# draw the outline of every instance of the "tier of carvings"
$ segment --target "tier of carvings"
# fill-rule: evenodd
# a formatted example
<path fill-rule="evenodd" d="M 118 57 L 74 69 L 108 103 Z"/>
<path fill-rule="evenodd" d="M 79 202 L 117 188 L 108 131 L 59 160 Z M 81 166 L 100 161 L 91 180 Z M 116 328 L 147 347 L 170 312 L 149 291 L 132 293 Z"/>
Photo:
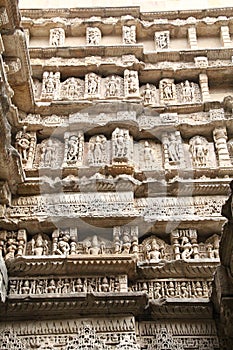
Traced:
<path fill-rule="evenodd" d="M 48 168 L 100 166 L 112 164 L 129 164 L 134 167 L 137 165 L 140 169 L 150 170 L 180 168 L 209 168 L 214 166 L 227 167 L 231 166 L 233 155 L 232 139 L 227 141 L 227 133 L 225 127 L 218 127 L 214 129 L 213 136 L 213 142 L 209 142 L 205 137 L 198 135 L 184 141 L 182 138 L 180 131 L 166 132 L 162 133 L 161 137 L 161 141 L 156 139 L 147 139 L 135 141 L 128 128 L 117 128 L 113 131 L 110 140 L 105 134 L 98 134 L 91 137 L 88 142 L 83 131 L 65 131 L 63 137 L 59 139 L 52 136 L 41 141 L 37 140 L 36 132 L 27 132 L 26 128 L 16 134 L 15 143 L 15 147 L 19 153 L 22 161 L 22 165 L 24 169 Z M 75 123 L 76 115 L 73 120 Z"/>
<path fill-rule="evenodd" d="M 175 83 L 174 79 L 170 79 L 166 78 L 161 80 L 158 87 L 149 83 L 140 87 L 139 84 L 138 72 L 134 70 L 130 70 L 126 69 L 124 72 L 124 77 L 117 75 L 113 75 L 103 78 L 95 73 L 87 73 L 84 80 L 79 78 L 71 77 L 62 82 L 60 76 L 60 72 L 50 72 L 44 71 L 43 76 L 42 83 L 36 79 L 34 81 L 34 91 L 36 99 L 41 101 L 60 100 L 70 100 L 103 99 L 118 99 L 127 98 L 125 99 L 135 98 L 140 100 L 147 106 L 154 106 L 168 104 L 183 104 L 198 103 L 202 100 L 200 88 L 198 84 L 187 80 L 180 83 Z"/>
<path fill-rule="evenodd" d="M 74 255 L 94 255 L 92 256 L 103 255 L 108 256 L 114 254 L 133 254 L 140 261 L 146 263 L 157 263 L 161 261 L 184 260 L 188 261 L 197 260 L 201 262 L 202 259 L 209 259 L 213 262 L 213 259 L 219 259 L 219 243 L 220 237 L 216 234 L 209 237 L 204 241 L 199 242 L 198 234 L 196 229 L 178 229 L 171 232 L 170 237 L 171 245 L 164 240 L 154 235 L 144 239 L 140 245 L 138 241 L 139 231 L 138 226 L 115 226 L 112 231 L 112 239 L 110 240 L 96 235 L 87 237 L 82 240 L 78 239 L 78 232 L 77 228 L 71 228 L 57 229 L 53 231 L 52 235 L 48 235 L 44 233 L 38 233 L 30 237 L 25 230 L 11 231 L 0 231 L 0 253 L 6 260 L 15 258 L 26 255 L 34 256 L 38 258 L 42 256 L 61 255 L 61 256 Z"/>

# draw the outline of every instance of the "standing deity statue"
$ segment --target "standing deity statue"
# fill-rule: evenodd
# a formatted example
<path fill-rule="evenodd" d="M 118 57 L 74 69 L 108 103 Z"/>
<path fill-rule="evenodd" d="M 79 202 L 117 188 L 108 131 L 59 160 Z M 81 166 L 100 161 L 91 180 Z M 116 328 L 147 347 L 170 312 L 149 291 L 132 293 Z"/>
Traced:
<path fill-rule="evenodd" d="M 86 31 L 86 43 L 89 45 L 99 45 L 101 40 L 101 32 L 99 28 L 95 27 L 88 27 Z"/>
<path fill-rule="evenodd" d="M 162 31 L 160 32 L 156 32 L 155 35 L 155 42 L 156 50 L 162 50 L 169 49 L 170 35 L 169 31 Z"/>
<path fill-rule="evenodd" d="M 120 97 L 122 94 L 123 87 L 122 78 L 118 76 L 113 75 L 107 78 L 106 77 L 105 88 L 105 97 L 109 97 L 107 98 L 114 97 Z"/>
<path fill-rule="evenodd" d="M 26 132 L 26 128 L 25 127 L 23 131 L 19 131 L 16 136 L 16 147 L 18 151 L 21 155 L 22 162 L 25 163 L 27 162 L 28 158 L 28 154 L 30 146 L 31 135 L 30 134 Z"/>
<path fill-rule="evenodd" d="M 141 95 L 143 99 L 145 105 L 152 105 L 156 104 L 156 87 L 147 83 Z"/>
<path fill-rule="evenodd" d="M 138 73 L 137 71 L 129 70 L 125 70 L 124 75 L 124 81 L 125 97 L 139 97 L 139 86 Z"/>
<path fill-rule="evenodd" d="M 190 83 L 187 79 L 184 84 L 182 81 L 181 85 L 182 101 L 182 102 L 186 102 L 189 103 L 194 101 L 195 97 L 195 87 L 193 82 Z"/>
<path fill-rule="evenodd" d="M 64 29 L 60 28 L 55 28 L 50 30 L 50 45 L 53 46 L 63 46 L 64 44 L 65 37 L 65 33 Z"/>
<path fill-rule="evenodd" d="M 98 135 L 96 136 L 91 138 L 89 142 L 89 146 L 88 157 L 89 164 L 97 165 L 101 164 L 106 163 L 107 159 L 106 147 L 106 143 L 107 141 L 105 136 L 103 135 Z"/>
<path fill-rule="evenodd" d="M 129 133 L 129 131 L 125 129 L 116 128 L 112 135 L 113 158 L 113 159 L 126 161 L 130 159 L 131 153 L 131 139 Z"/>
<path fill-rule="evenodd" d="M 41 95 L 41 99 L 57 99 L 58 97 L 60 82 L 60 73 L 58 72 L 55 73 L 51 72 L 45 72 L 43 73 L 42 90 Z"/>
<path fill-rule="evenodd" d="M 135 44 L 136 42 L 136 26 L 134 25 L 130 26 L 123 26 L 123 43 L 126 44 Z"/>
<path fill-rule="evenodd" d="M 47 143 L 46 147 L 43 148 L 42 152 L 42 157 L 43 163 L 45 167 L 50 167 L 53 162 L 54 162 L 55 154 L 55 148 L 53 143 L 51 139 L 49 139 Z"/>
<path fill-rule="evenodd" d="M 171 133 L 169 139 L 168 149 L 170 161 L 173 162 L 179 162 L 180 160 L 180 145 L 179 141 L 174 133 Z"/>
<path fill-rule="evenodd" d="M 144 146 L 144 150 L 143 154 L 144 162 L 146 168 L 153 168 L 154 163 L 155 159 L 155 156 L 153 150 L 148 141 L 145 141 Z"/>
<path fill-rule="evenodd" d="M 208 141 L 203 137 L 199 136 L 196 136 L 192 138 L 189 143 L 190 145 L 189 149 L 192 157 L 192 161 L 194 166 L 197 167 L 205 167 L 208 165 L 209 147 Z"/>

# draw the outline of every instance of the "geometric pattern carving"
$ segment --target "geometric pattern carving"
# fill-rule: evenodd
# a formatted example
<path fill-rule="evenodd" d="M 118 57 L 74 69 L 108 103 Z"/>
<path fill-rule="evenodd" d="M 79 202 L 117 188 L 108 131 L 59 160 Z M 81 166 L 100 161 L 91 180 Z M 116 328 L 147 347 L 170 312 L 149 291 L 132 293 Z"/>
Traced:
<path fill-rule="evenodd" d="M 148 350 L 184 350 L 183 345 L 178 343 L 173 337 L 171 333 L 166 330 L 168 329 L 164 328 L 161 328 L 159 332 L 160 333 L 156 335 L 156 340 L 155 338 L 149 346 L 148 345 Z"/>
<path fill-rule="evenodd" d="M 25 342 L 17 337 L 17 335 L 10 329 L 6 329 L 0 332 L 0 338 L 1 350 L 28 350 L 28 348 Z"/>
<path fill-rule="evenodd" d="M 97 337 L 95 330 L 92 326 L 88 325 L 85 325 L 74 339 L 70 340 L 68 344 L 65 349 L 66 350 L 107 350 L 107 346 Z"/>

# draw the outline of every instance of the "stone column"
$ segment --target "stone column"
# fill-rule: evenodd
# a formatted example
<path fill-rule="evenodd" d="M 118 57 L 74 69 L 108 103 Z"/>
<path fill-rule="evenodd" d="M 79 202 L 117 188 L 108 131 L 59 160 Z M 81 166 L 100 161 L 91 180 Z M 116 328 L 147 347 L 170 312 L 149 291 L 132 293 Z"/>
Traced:
<path fill-rule="evenodd" d="M 36 151 L 36 142 L 37 144 L 36 132 L 30 132 L 31 139 L 30 140 L 30 144 L 28 152 L 28 157 L 26 165 L 26 168 L 29 169 L 33 168 L 33 163 Z"/>
<path fill-rule="evenodd" d="M 226 167 L 231 166 L 231 162 L 227 146 L 227 134 L 226 127 L 218 127 L 214 129 L 213 133 L 213 137 L 215 142 L 216 150 L 217 150 L 219 166 L 222 167 Z"/>
<path fill-rule="evenodd" d="M 229 31 L 229 27 L 227 26 L 221 26 L 221 43 L 224 48 L 232 47 L 232 43 Z"/>
<path fill-rule="evenodd" d="M 197 38 L 196 32 L 196 28 L 195 27 L 191 27 L 189 28 L 188 29 L 188 41 L 191 49 L 198 49 Z"/>
<path fill-rule="evenodd" d="M 201 73 L 199 76 L 199 80 L 201 89 L 203 102 L 206 102 L 210 100 L 209 90 L 208 81 L 208 77 L 206 73 Z"/>

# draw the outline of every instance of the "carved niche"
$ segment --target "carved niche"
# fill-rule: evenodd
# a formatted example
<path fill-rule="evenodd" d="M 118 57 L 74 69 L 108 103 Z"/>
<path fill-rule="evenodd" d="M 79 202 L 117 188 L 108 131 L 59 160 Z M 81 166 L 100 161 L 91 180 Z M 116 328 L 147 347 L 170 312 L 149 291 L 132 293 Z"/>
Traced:
<path fill-rule="evenodd" d="M 197 259 L 199 258 L 199 254 L 197 240 L 197 231 L 194 229 L 179 229 L 172 232 L 171 233 L 171 242 L 173 247 L 175 260 L 176 260 L 183 259 L 181 260 Z"/>
<path fill-rule="evenodd" d="M 149 140 L 143 140 L 138 143 L 139 148 L 140 162 L 140 169 L 151 170 L 163 167 L 162 166 L 162 158 L 161 145 L 159 144 L 155 144 L 153 141 Z"/>
<path fill-rule="evenodd" d="M 129 133 L 129 131 L 130 130 L 117 128 L 113 131 L 112 136 L 112 160 L 115 162 L 127 162 L 131 160 L 132 159 L 133 147 L 133 143 L 132 138 Z"/>
<path fill-rule="evenodd" d="M 60 99 L 63 100 L 75 100 L 80 99 L 84 97 L 84 81 L 80 79 L 72 77 L 70 78 L 69 78 L 62 83 L 60 85 Z"/>
<path fill-rule="evenodd" d="M 170 39 L 170 35 L 169 31 L 158 31 L 160 32 L 155 32 L 155 49 L 158 50 L 164 50 L 169 49 Z"/>
<path fill-rule="evenodd" d="M 113 228 L 114 249 L 115 254 L 138 254 L 138 227 L 136 226 L 117 226 Z"/>
<path fill-rule="evenodd" d="M 164 164 L 165 168 L 169 168 L 170 166 L 174 166 L 183 165 L 184 163 L 184 151 L 181 136 L 179 131 L 174 132 L 170 133 L 165 133 L 162 135 L 162 139 L 164 151 Z"/>
<path fill-rule="evenodd" d="M 159 87 L 160 103 L 163 104 L 169 104 L 176 103 L 177 100 L 176 87 L 174 83 L 174 79 L 170 79 L 167 78 L 160 80 Z"/>
<path fill-rule="evenodd" d="M 136 26 L 134 25 L 130 26 L 123 26 L 122 36 L 123 42 L 123 44 L 135 44 L 136 42 Z"/>
<path fill-rule="evenodd" d="M 54 100 L 59 98 L 60 80 L 60 72 L 52 73 L 54 72 L 47 72 L 47 71 L 43 73 L 42 87 L 41 96 L 42 101 L 43 100 Z"/>
<path fill-rule="evenodd" d="M 88 164 L 92 166 L 98 166 L 103 164 L 107 164 L 109 161 L 109 151 L 108 142 L 105 136 L 103 135 L 97 135 L 90 138 L 88 146 L 88 155 L 87 153 Z"/>
<path fill-rule="evenodd" d="M 97 74 L 93 73 L 90 73 L 85 75 L 85 98 L 99 98 L 100 96 L 101 83 L 101 79 Z"/>
<path fill-rule="evenodd" d="M 143 100 L 143 102 L 145 106 L 149 106 L 149 105 L 153 106 L 157 104 L 158 104 L 158 98 L 157 93 L 156 86 L 155 86 L 151 84 L 147 83 L 147 84 L 143 86 L 140 88 L 141 96 Z"/>
<path fill-rule="evenodd" d="M 40 160 L 39 162 L 39 166 L 45 168 L 58 168 L 61 166 L 63 158 L 64 148 L 63 144 L 60 140 L 53 138 L 48 138 L 50 139 L 43 140 L 39 146 L 38 144 L 39 156 Z"/>
<path fill-rule="evenodd" d="M 86 32 L 86 44 L 89 45 L 100 45 L 101 37 L 101 30 L 99 28 L 95 27 L 87 27 Z"/>
<path fill-rule="evenodd" d="M 124 85 L 125 97 L 127 98 L 140 97 L 139 90 L 139 85 L 138 72 L 133 70 L 128 70 L 128 69 L 124 71 Z"/>
<path fill-rule="evenodd" d="M 171 260 L 172 258 L 173 253 L 172 251 L 172 247 L 166 243 L 162 240 L 155 236 L 153 236 L 146 238 L 142 243 L 140 249 L 142 253 L 141 259 L 145 261 L 153 262 L 157 262 L 161 260 Z"/>
<path fill-rule="evenodd" d="M 36 132 L 26 132 L 26 127 L 24 127 L 22 131 L 19 131 L 16 135 L 16 141 L 15 146 L 21 157 L 22 163 L 24 168 L 32 168 L 36 150 L 36 141 L 37 143 L 36 136 Z"/>
<path fill-rule="evenodd" d="M 43 233 L 39 233 L 35 235 L 34 235 L 32 239 L 27 243 L 26 254 L 27 255 L 41 256 L 46 255 L 50 255 L 52 252 L 52 246 L 50 238 L 45 234 Z"/>
<path fill-rule="evenodd" d="M 92 237 L 88 237 L 83 240 L 84 241 L 78 242 L 77 249 L 77 254 L 83 254 L 98 255 L 111 254 L 113 251 L 113 243 L 110 241 L 104 238 L 95 235 Z"/>
<path fill-rule="evenodd" d="M 65 132 L 64 139 L 65 137 L 65 144 L 64 159 L 63 166 L 75 166 L 82 165 L 83 161 L 84 149 L 84 136 L 83 132 L 79 131 L 81 132 Z"/>
<path fill-rule="evenodd" d="M 186 81 L 176 85 L 176 89 L 177 101 L 179 103 L 197 103 L 201 102 L 201 94 L 199 85 L 193 82 L 189 82 L 187 79 Z"/>
<path fill-rule="evenodd" d="M 10 259 L 12 259 L 16 257 L 21 256 L 25 254 L 27 238 L 26 230 L 22 229 L 15 232 L 16 231 L 0 231 L 0 252 L 4 258 L 5 260 Z"/>
<path fill-rule="evenodd" d="M 124 93 L 124 79 L 121 77 L 116 75 L 112 75 L 112 76 L 106 78 L 104 83 L 105 91 L 104 97 L 109 99 L 112 98 L 119 98 L 123 97 Z"/>
<path fill-rule="evenodd" d="M 204 137 L 200 136 L 196 136 L 192 138 L 191 138 L 189 142 L 189 150 L 191 155 L 193 167 L 208 167 L 209 163 L 209 144 L 207 140 Z"/>
<path fill-rule="evenodd" d="M 69 255 L 76 254 L 77 242 L 77 229 L 65 228 L 63 229 L 57 229 L 53 232 L 52 237 L 52 253 L 55 255 L 65 255 L 65 256 Z"/>
<path fill-rule="evenodd" d="M 53 28 L 55 29 L 50 29 L 50 37 L 49 42 L 51 46 L 55 46 L 55 47 L 59 46 L 63 46 L 65 41 L 65 32 L 63 28 Z"/>

